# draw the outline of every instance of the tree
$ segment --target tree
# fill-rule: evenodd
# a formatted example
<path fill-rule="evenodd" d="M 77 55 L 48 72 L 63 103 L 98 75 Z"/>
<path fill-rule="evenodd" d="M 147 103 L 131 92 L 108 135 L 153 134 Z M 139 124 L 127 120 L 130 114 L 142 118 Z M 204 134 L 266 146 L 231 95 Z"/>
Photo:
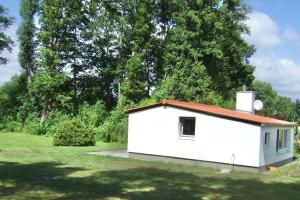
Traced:
<path fill-rule="evenodd" d="M 43 108 L 41 116 L 41 124 L 45 121 L 51 108 L 52 100 L 56 97 L 60 90 L 58 90 L 65 80 L 65 74 L 62 72 L 65 66 L 63 62 L 63 50 L 65 43 L 65 36 L 68 31 L 66 28 L 65 19 L 63 9 L 64 11 L 65 1 L 59 0 L 44 0 L 41 4 L 41 8 L 40 12 L 39 21 L 40 26 L 39 31 L 37 35 L 39 44 L 39 48 L 37 56 L 38 57 L 37 70 L 32 84 L 33 90 L 37 89 L 44 102 Z"/>
<path fill-rule="evenodd" d="M 298 98 L 295 103 L 295 108 L 296 116 L 295 116 L 299 126 L 300 124 L 300 101 Z"/>
<path fill-rule="evenodd" d="M 87 2 L 85 5 L 82 0 L 68 0 L 63 4 L 64 8 L 62 11 L 63 13 L 64 28 L 66 31 L 64 35 L 64 44 L 61 49 L 62 55 L 62 61 L 66 67 L 71 67 L 73 92 L 72 98 L 73 102 L 73 115 L 76 116 L 78 111 L 78 89 L 79 91 L 78 82 L 80 81 L 78 78 L 79 74 L 85 71 L 89 67 L 86 67 L 84 61 L 83 56 L 85 48 L 85 41 L 82 35 L 87 26 L 89 21 L 85 14 L 87 13 L 85 9 Z"/>
<path fill-rule="evenodd" d="M 261 114 L 267 116 L 274 117 L 277 115 L 276 104 L 276 99 L 278 95 L 276 91 L 274 91 L 271 85 L 271 84 L 256 80 L 255 80 L 249 88 L 251 90 L 255 91 L 256 93 L 256 99 L 262 100 L 264 104 L 264 108 L 260 111 L 255 111 L 259 114 Z"/>
<path fill-rule="evenodd" d="M 11 78 L 10 81 L 7 82 L 0 86 L 0 122 L 5 117 L 11 116 L 14 119 L 16 119 L 17 115 L 20 110 L 20 107 L 23 105 L 24 101 L 23 97 L 25 96 L 28 91 L 25 82 L 26 84 L 26 75 L 23 73 L 19 74 L 21 75 L 16 75 Z"/>
<path fill-rule="evenodd" d="M 65 83 L 67 79 L 66 75 L 64 73 L 60 72 L 48 73 L 50 72 L 36 72 L 32 83 L 29 88 L 29 91 L 33 94 L 37 95 L 39 99 L 43 99 L 44 103 L 41 116 L 41 125 L 47 118 L 51 108 L 53 108 L 54 103 L 57 102 L 59 92 Z"/>
<path fill-rule="evenodd" d="M 18 57 L 19 57 L 19 62 L 21 66 L 25 71 L 27 75 L 28 83 L 31 84 L 32 74 L 36 68 L 35 66 L 36 52 L 36 43 L 35 39 L 36 35 L 36 29 L 35 25 L 34 18 L 38 10 L 38 0 L 23 0 L 21 4 L 20 16 L 21 16 L 23 20 L 21 24 L 18 29 L 18 36 L 20 49 Z"/>
<path fill-rule="evenodd" d="M 156 1 L 142 0 L 140 1 L 136 1 L 130 15 L 127 15 L 126 19 L 131 27 L 125 32 L 124 37 L 129 45 L 130 49 L 124 69 L 125 75 L 121 90 L 122 95 L 127 99 L 135 103 L 147 98 L 151 95 L 151 90 L 157 83 L 159 71 L 158 70 L 158 59 L 159 39 L 156 34 L 156 28 L 158 21 Z"/>
<path fill-rule="evenodd" d="M 203 46 L 204 52 L 204 56 L 203 60 L 208 72 L 212 79 L 214 89 L 226 99 L 232 97 L 235 93 L 236 89 L 243 85 L 250 86 L 254 78 L 254 67 L 249 63 L 249 59 L 255 51 L 254 46 L 248 44 L 244 39 L 242 35 L 249 34 L 249 29 L 244 22 L 247 18 L 247 14 L 251 11 L 241 0 L 225 0 L 223 1 L 214 1 L 217 3 L 209 9 L 219 8 L 214 16 L 210 13 L 203 18 L 208 25 L 203 27 L 206 33 L 203 36 L 205 41 Z"/>
<path fill-rule="evenodd" d="M 83 64 L 88 67 L 85 68 L 85 72 L 78 77 L 78 87 L 81 93 L 77 95 L 80 102 L 86 101 L 91 104 L 93 104 L 98 100 L 103 100 L 108 108 L 112 109 L 116 104 L 118 94 L 118 82 L 123 73 L 117 69 L 119 63 L 124 63 L 120 58 L 120 54 L 127 49 L 125 48 L 120 48 L 122 41 L 122 35 L 121 37 L 122 30 L 123 18 L 117 9 L 115 4 L 120 4 L 124 2 L 90 0 L 89 2 L 85 2 L 85 14 L 89 20 L 85 28 L 82 32 L 83 41 L 87 41 L 83 47 L 82 52 L 82 56 Z"/>
<path fill-rule="evenodd" d="M 276 101 L 275 108 L 277 112 L 276 116 L 275 116 L 276 118 L 295 122 L 296 113 L 295 110 L 295 105 L 290 98 L 281 96 L 276 96 L 278 97 L 274 100 Z"/>
<path fill-rule="evenodd" d="M 0 3 L 0 53 L 1 53 L 6 50 L 10 52 L 12 51 L 12 47 L 14 44 L 14 43 L 10 36 L 9 36 L 5 33 L 5 29 L 7 29 L 13 23 L 14 19 L 15 18 L 7 16 L 7 9 L 5 9 Z M 0 64 L 5 64 L 7 63 L 7 59 L 1 56 L 0 57 Z"/>
<path fill-rule="evenodd" d="M 162 1 L 160 3 L 160 30 L 159 34 L 162 39 L 162 43 L 161 47 L 162 51 L 161 64 L 164 68 L 164 79 L 160 88 L 170 88 L 169 92 L 178 93 L 181 87 L 182 94 L 180 99 L 189 100 L 205 101 L 210 92 L 220 94 L 226 99 L 232 98 L 232 92 L 245 83 L 248 85 L 253 81 L 253 73 L 254 67 L 249 64 L 248 59 L 254 51 L 253 47 L 248 45 L 244 40 L 240 34 L 248 34 L 248 28 L 243 22 L 246 18 L 248 11 L 242 2 L 230 0 L 224 1 Z M 162 87 L 166 82 L 168 86 Z M 185 93 L 188 89 L 191 92 Z M 175 79 L 172 81 L 167 79 Z"/>
<path fill-rule="evenodd" d="M 295 121 L 296 117 L 296 104 L 290 98 L 281 96 L 277 94 L 269 83 L 261 82 L 263 81 L 256 81 L 258 80 L 254 81 L 250 88 L 250 89 L 255 91 L 256 93 L 256 99 L 258 99 L 262 100 L 264 104 L 264 108 L 260 111 L 257 111 L 257 114 L 261 114 L 267 116 L 285 120 L 294 121 Z"/>

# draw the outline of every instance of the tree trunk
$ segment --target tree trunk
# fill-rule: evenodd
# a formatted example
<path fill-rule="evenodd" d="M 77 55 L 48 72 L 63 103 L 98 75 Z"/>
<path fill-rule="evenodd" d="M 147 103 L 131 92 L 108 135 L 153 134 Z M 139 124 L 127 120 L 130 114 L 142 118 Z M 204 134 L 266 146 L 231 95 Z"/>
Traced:
<path fill-rule="evenodd" d="M 31 85 L 32 81 L 32 76 L 30 70 L 31 69 L 27 69 L 26 71 L 27 77 L 27 84 L 30 85 Z"/>
<path fill-rule="evenodd" d="M 118 81 L 118 105 L 121 105 L 122 100 L 121 87 L 121 83 L 120 79 L 116 80 Z"/>
<path fill-rule="evenodd" d="M 73 67 L 73 116 L 76 116 L 78 111 L 77 93 L 77 74 L 78 74 L 75 64 Z"/>
<path fill-rule="evenodd" d="M 49 107 L 49 101 L 50 103 L 49 95 L 46 95 L 45 97 L 44 106 L 41 117 L 40 122 L 40 124 L 43 124 L 47 118 L 48 117 Z"/>

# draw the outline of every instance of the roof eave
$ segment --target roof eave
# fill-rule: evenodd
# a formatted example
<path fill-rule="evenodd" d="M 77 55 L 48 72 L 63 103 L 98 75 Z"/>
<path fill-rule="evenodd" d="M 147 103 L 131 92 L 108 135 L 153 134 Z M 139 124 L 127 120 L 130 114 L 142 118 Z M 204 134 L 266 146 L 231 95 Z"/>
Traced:
<path fill-rule="evenodd" d="M 298 125 L 295 123 L 286 124 L 274 123 L 261 123 L 261 126 L 281 126 L 290 127 L 294 127 Z"/>

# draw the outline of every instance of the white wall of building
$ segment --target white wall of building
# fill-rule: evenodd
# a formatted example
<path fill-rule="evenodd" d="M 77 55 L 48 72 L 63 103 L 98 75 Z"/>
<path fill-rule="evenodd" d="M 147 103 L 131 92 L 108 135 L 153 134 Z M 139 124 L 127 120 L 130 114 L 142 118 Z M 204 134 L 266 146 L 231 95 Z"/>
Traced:
<path fill-rule="evenodd" d="M 176 108 L 167 106 L 162 106 L 135 112 L 129 114 L 128 147 L 128 152 L 140 153 L 174 157 L 232 164 L 232 154 L 235 154 L 235 164 L 255 167 L 260 167 L 260 154 L 261 130 L 260 126 L 231 120 Z M 196 117 L 196 129 L 194 138 L 184 138 L 179 136 L 178 123 L 179 125 L 179 117 Z"/>
<path fill-rule="evenodd" d="M 277 162 L 288 159 L 293 157 L 293 147 L 294 135 L 294 131 L 293 127 L 287 127 L 281 126 L 283 127 L 273 126 L 263 126 L 261 130 L 261 137 L 260 158 L 260 166 L 268 165 Z M 277 131 L 278 127 L 280 129 L 288 129 L 289 131 L 289 136 L 288 149 L 281 151 L 279 149 L 278 153 L 276 150 L 277 136 Z M 266 132 L 270 133 L 269 144 L 265 146 L 265 134 Z"/>

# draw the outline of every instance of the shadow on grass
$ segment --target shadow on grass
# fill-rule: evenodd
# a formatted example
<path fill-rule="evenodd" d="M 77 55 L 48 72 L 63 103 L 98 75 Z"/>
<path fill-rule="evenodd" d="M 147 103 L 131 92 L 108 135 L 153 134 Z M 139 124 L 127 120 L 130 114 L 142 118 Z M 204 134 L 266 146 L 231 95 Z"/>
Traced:
<path fill-rule="evenodd" d="M 297 199 L 300 195 L 300 184 L 292 183 L 288 184 L 278 183 L 271 183 L 267 184 L 255 179 L 234 179 L 230 176 L 210 177 L 201 177 L 191 173 L 169 171 L 155 168 L 140 168 L 121 170 L 115 170 L 98 172 L 86 177 L 75 177 L 73 173 L 86 170 L 81 168 L 66 167 L 59 163 L 47 162 L 28 164 L 22 164 L 11 162 L 0 162 L 0 198 L 5 198 L 10 199 L 14 198 L 25 199 L 37 198 L 52 199 L 103 199 L 111 197 L 126 199 L 198 199 L 205 197 L 209 199 Z"/>

